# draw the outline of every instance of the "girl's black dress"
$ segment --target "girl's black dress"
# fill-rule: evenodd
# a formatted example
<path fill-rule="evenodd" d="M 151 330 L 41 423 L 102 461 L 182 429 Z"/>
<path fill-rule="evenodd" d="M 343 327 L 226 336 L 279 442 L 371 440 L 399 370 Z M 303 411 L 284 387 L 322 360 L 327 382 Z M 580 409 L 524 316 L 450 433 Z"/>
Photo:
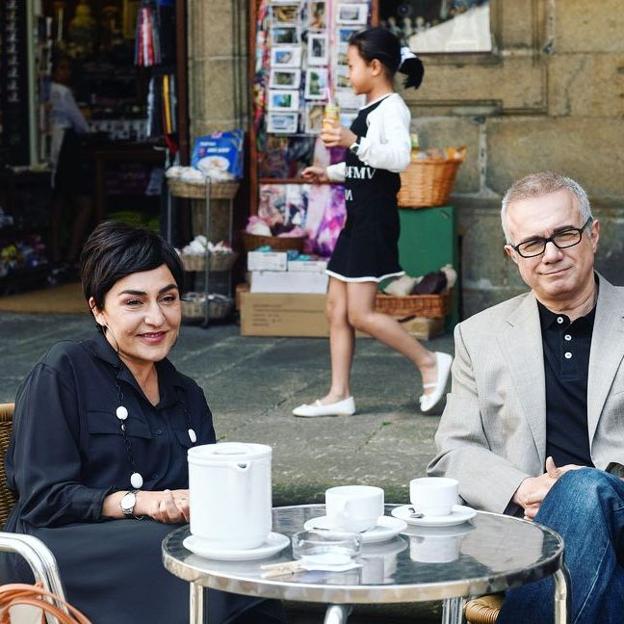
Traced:
<path fill-rule="evenodd" d="M 143 490 L 188 489 L 187 449 L 192 445 L 188 432 L 189 421 L 197 436 L 197 444 L 215 443 L 212 417 L 201 388 L 189 378 L 179 373 L 167 359 L 157 363 L 161 402 L 155 407 L 147 400 L 128 368 L 124 365 L 103 335 L 79 343 L 63 342 L 54 346 L 36 365 L 18 390 L 11 443 L 6 460 L 8 486 L 20 497 L 3 530 L 31 534 L 41 539 L 54 552 L 68 600 L 97 624 L 187 624 L 189 585 L 166 571 L 161 560 L 161 541 L 176 526 L 147 519 L 108 520 L 101 517 L 102 502 L 107 495 L 117 490 L 131 490 L 130 474 L 137 470 L 144 478 Z M 243 621 L 274 623 L 284 621 L 281 603 L 209 590 L 206 602 L 209 623 L 217 624 Z M 22 558 L 4 554 L 0 559 L 0 582 L 32 582 L 30 571 Z M 121 404 L 127 408 L 127 448 L 115 411 Z"/>
<path fill-rule="evenodd" d="M 345 194 L 347 217 L 345 225 L 340 234 L 327 268 L 327 274 L 343 281 L 363 282 L 368 281 L 380 281 L 384 278 L 403 274 L 398 258 L 398 243 L 400 228 L 396 196 L 400 188 L 400 175 L 389 171 L 368 166 L 348 149 L 345 166 Z M 350 129 L 356 135 L 362 137 L 367 135 L 367 116 L 383 102 L 385 98 L 360 110 Z"/>

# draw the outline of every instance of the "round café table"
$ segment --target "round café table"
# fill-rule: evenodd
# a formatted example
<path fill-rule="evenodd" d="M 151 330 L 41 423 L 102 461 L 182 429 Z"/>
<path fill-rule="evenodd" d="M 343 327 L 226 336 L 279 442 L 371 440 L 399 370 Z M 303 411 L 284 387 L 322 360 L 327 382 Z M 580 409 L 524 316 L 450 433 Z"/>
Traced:
<path fill-rule="evenodd" d="M 174 529 L 164 540 L 162 546 L 163 563 L 167 570 L 190 583 L 190 624 L 203 624 L 203 588 L 207 587 L 239 594 L 295 601 L 324 603 L 328 605 L 324 624 L 344 624 L 353 605 L 359 604 L 443 601 L 442 624 L 461 624 L 465 598 L 502 591 L 554 575 L 554 624 L 567 624 L 567 583 L 563 560 L 563 540 L 557 533 L 541 525 L 504 515 L 480 512 L 472 520 L 459 526 L 442 528 L 424 528 L 411 525 L 401 534 L 388 542 L 363 545 L 361 557 L 361 567 L 344 572 L 306 571 L 287 576 L 262 579 L 262 565 L 293 560 L 290 545 L 273 557 L 252 561 L 219 561 L 194 555 L 183 546 L 183 540 L 189 533 L 189 526 Z M 273 531 L 289 536 L 303 529 L 305 521 L 325 514 L 325 505 L 300 505 L 273 508 Z M 385 505 L 387 514 L 397 505 Z"/>

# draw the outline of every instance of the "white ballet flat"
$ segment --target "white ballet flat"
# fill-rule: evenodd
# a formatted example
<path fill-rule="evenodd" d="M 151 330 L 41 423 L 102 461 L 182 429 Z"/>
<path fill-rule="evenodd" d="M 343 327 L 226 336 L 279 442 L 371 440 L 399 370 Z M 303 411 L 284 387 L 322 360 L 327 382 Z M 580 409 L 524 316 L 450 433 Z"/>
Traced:
<path fill-rule="evenodd" d="M 345 399 L 334 403 L 323 405 L 317 400 L 312 405 L 304 404 L 297 407 L 292 411 L 294 416 L 303 417 L 333 416 L 346 415 L 352 415 L 356 412 L 355 403 L 352 396 Z"/>
<path fill-rule="evenodd" d="M 426 413 L 432 410 L 439 403 L 443 396 L 449 376 L 453 358 L 448 354 L 440 352 L 435 352 L 437 363 L 437 380 L 435 383 L 425 384 L 422 388 L 434 388 L 433 392 L 421 395 L 419 398 L 421 412 Z"/>

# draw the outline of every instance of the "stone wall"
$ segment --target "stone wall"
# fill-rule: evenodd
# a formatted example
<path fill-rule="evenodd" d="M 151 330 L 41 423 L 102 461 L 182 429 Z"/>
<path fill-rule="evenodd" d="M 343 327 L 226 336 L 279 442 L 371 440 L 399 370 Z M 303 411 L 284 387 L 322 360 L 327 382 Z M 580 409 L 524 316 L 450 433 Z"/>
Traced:
<path fill-rule="evenodd" d="M 469 152 L 457 179 L 453 203 L 458 206 L 462 246 L 463 310 L 466 317 L 523 289 L 514 267 L 504 258 L 498 212 L 500 197 L 512 181 L 528 173 L 549 167 L 577 179 L 587 190 L 603 224 L 599 267 L 614 281 L 624 283 L 618 268 L 624 258 L 620 233 L 624 212 L 624 67 L 624 12 L 619 0 L 492 0 L 492 26 L 496 49 L 489 55 L 441 55 L 425 57 L 426 77 L 420 90 L 402 93 L 412 110 L 413 124 L 424 145 L 467 145 Z M 246 51 L 234 49 L 233 42 L 231 0 L 189 0 L 191 111 L 193 135 L 209 130 L 232 126 L 235 118 L 232 77 L 233 61 L 241 62 Z"/>

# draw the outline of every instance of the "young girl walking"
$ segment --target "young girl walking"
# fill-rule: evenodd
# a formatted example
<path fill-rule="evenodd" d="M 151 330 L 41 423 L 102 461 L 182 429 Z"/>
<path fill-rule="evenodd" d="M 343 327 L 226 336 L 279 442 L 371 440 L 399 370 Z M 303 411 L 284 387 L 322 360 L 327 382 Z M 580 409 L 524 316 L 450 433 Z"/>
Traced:
<path fill-rule="evenodd" d="M 400 187 L 400 173 L 410 163 L 410 112 L 403 100 L 393 89 L 393 79 L 397 70 L 407 75 L 406 86 L 418 88 L 423 78 L 423 63 L 406 48 L 402 49 L 396 36 L 389 31 L 377 27 L 358 32 L 350 39 L 347 54 L 350 81 L 355 94 L 365 94 L 367 103 L 361 110 L 349 129 L 336 125 L 324 128 L 320 136 L 327 147 L 348 147 L 346 161 L 326 168 L 310 166 L 301 173 L 309 181 L 344 181 L 347 219 L 327 268 L 330 277 L 327 300 L 327 314 L 330 326 L 331 386 L 327 395 L 311 404 L 303 404 L 293 410 L 293 415 L 305 417 L 351 415 L 357 410 L 350 386 L 350 374 L 354 350 L 356 329 L 367 333 L 404 355 L 417 367 L 422 378 L 424 392 L 419 399 L 421 412 L 429 412 L 440 402 L 448 379 L 452 358 L 449 354 L 429 351 L 407 333 L 395 319 L 375 311 L 375 297 L 379 282 L 385 278 L 403 275 L 398 259 L 399 220 L 396 195 Z"/>

